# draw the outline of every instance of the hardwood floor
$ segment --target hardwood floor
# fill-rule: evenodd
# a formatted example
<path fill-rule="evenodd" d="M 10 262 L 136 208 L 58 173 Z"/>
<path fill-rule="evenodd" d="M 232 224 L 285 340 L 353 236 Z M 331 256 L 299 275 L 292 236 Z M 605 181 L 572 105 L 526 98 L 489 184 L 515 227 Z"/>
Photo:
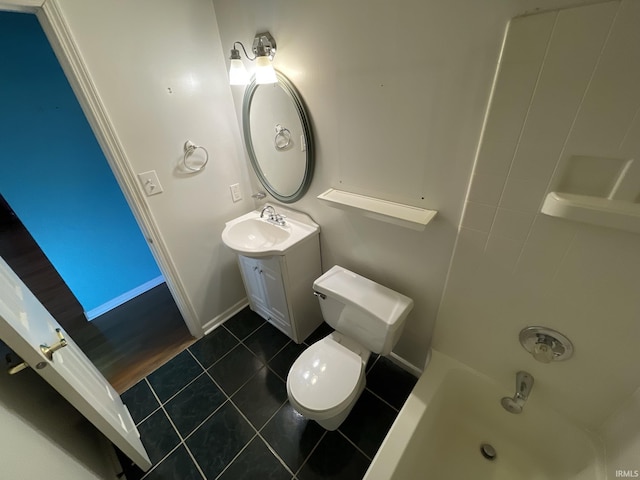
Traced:
<path fill-rule="evenodd" d="M 166 285 L 162 284 L 88 323 L 81 305 L 27 230 L 0 195 L 0 254 L 38 299 L 91 360 L 120 394 L 194 342 Z"/>
<path fill-rule="evenodd" d="M 120 394 L 196 341 L 188 330 L 166 284 L 162 284 L 90 322 L 71 336 L 74 340 Z"/>
<path fill-rule="evenodd" d="M 28 231 L 6 202 L 0 195 L 0 255 L 67 332 L 71 332 L 83 327 L 87 322 L 82 306 Z"/>

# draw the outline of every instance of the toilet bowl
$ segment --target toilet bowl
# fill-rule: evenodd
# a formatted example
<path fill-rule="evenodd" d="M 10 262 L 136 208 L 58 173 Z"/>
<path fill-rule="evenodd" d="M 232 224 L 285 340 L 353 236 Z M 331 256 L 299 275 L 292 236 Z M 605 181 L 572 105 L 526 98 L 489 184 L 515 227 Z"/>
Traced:
<path fill-rule="evenodd" d="M 347 417 L 365 387 L 365 369 L 370 352 L 335 331 L 304 351 L 293 364 L 287 379 L 287 391 L 290 402 L 300 414 L 317 422 L 327 430 L 335 430 Z"/>
<path fill-rule="evenodd" d="M 365 387 L 365 368 L 371 352 L 387 355 L 399 338 L 406 318 L 414 302 L 409 298 L 341 267 L 335 266 L 314 282 L 314 292 L 319 299 L 324 320 L 336 330 L 305 350 L 292 365 L 287 378 L 287 391 L 290 402 L 297 411 L 307 418 L 314 420 L 327 430 L 335 430 L 346 419 Z"/>

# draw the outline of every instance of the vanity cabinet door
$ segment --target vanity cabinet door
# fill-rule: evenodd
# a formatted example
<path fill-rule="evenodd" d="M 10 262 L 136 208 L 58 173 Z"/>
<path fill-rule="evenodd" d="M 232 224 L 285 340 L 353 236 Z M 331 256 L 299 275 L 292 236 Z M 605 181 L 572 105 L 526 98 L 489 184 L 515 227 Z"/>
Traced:
<path fill-rule="evenodd" d="M 288 336 L 293 339 L 293 330 L 290 319 L 289 310 L 283 279 L 282 271 L 278 257 L 254 258 L 238 256 L 240 266 L 251 308 L 257 313 Z"/>
<path fill-rule="evenodd" d="M 238 256 L 239 264 L 250 304 L 253 310 L 262 315 L 263 313 L 268 311 L 268 303 L 261 274 L 261 263 L 258 259 L 241 256 Z"/>
<path fill-rule="evenodd" d="M 287 298 L 285 293 L 285 289 L 283 281 L 283 277 L 278 258 L 274 257 L 270 259 L 262 261 L 262 274 L 263 284 L 270 311 L 273 316 L 282 323 L 289 325 L 291 324 L 289 317 Z"/>

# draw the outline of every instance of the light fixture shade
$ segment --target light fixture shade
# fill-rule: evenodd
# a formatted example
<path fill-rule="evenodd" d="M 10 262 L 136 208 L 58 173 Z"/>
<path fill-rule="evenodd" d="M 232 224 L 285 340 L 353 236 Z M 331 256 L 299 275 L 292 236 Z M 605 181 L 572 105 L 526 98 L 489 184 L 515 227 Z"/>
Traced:
<path fill-rule="evenodd" d="M 249 82 L 249 74 L 243 63 L 241 59 L 231 59 L 230 63 L 229 74 L 229 81 L 230 85 L 247 85 Z"/>
<path fill-rule="evenodd" d="M 277 83 L 277 79 L 275 71 L 271 63 L 270 59 L 266 56 L 260 56 L 256 58 L 256 67 L 255 76 L 257 84 L 270 84 Z"/>

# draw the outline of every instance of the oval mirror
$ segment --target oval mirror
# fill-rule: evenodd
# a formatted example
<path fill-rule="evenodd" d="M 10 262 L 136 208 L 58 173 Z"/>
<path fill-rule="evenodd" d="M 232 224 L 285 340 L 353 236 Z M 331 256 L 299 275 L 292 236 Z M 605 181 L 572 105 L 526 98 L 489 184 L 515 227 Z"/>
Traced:
<path fill-rule="evenodd" d="M 263 186 L 273 197 L 282 202 L 289 203 L 296 201 L 304 195 L 311 183 L 314 167 L 314 144 L 310 121 L 301 97 L 291 82 L 282 73 L 275 71 L 279 83 L 257 85 L 254 77 L 245 92 L 243 102 L 243 131 L 245 143 L 253 169 Z"/>

